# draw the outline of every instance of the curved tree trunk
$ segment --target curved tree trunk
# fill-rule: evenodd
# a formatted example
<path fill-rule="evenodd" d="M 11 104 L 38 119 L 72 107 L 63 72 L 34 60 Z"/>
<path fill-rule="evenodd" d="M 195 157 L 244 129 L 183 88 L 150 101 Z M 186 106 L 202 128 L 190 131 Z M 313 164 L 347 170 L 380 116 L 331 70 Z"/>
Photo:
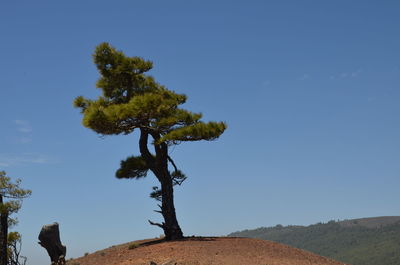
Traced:
<path fill-rule="evenodd" d="M 173 181 L 168 169 L 168 148 L 166 144 L 155 145 L 155 150 L 156 154 L 154 157 L 147 148 L 148 136 L 150 133 L 155 140 L 159 139 L 160 135 L 142 129 L 141 132 L 139 144 L 140 150 L 142 156 L 150 166 L 150 169 L 159 181 L 161 185 L 162 201 L 161 210 L 164 220 L 165 221 L 161 224 L 150 222 L 150 224 L 160 226 L 164 231 L 166 240 L 174 240 L 183 238 L 183 234 L 177 220 L 174 204 L 173 187 Z"/>
<path fill-rule="evenodd" d="M 8 261 L 7 248 L 8 225 L 8 213 L 7 215 L 5 208 L 2 214 L 0 211 L 0 265 L 7 265 Z M 0 195 L 0 206 L 3 202 L 3 198 L 1 194 Z"/>

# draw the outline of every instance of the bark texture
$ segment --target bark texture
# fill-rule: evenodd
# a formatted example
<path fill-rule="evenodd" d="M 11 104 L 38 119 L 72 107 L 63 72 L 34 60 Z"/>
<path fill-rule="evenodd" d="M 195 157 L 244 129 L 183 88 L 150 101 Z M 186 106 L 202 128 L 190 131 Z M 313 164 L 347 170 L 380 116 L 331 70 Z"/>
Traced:
<path fill-rule="evenodd" d="M 58 223 L 54 223 L 52 224 L 43 226 L 39 235 L 39 244 L 46 249 L 51 260 L 52 264 L 65 264 L 66 247 L 61 243 L 59 231 L 59 227 Z"/>
<path fill-rule="evenodd" d="M 183 234 L 177 220 L 174 204 L 173 190 L 173 186 L 172 181 L 169 175 L 161 186 L 162 188 L 162 214 L 165 221 L 163 229 L 165 234 L 166 240 L 174 240 L 183 238 Z"/>

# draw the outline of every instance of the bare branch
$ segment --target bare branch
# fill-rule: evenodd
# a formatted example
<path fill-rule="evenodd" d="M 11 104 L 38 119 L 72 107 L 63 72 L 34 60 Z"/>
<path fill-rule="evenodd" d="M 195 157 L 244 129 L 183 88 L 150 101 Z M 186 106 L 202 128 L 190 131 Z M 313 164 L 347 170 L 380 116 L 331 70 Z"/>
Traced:
<path fill-rule="evenodd" d="M 175 170 L 175 171 L 179 171 L 178 170 L 176 165 L 170 156 L 167 157 L 169 162 L 171 163 Z"/>
<path fill-rule="evenodd" d="M 164 229 L 165 225 L 164 223 L 162 224 L 153 222 L 150 220 L 147 221 L 152 225 L 157 226 L 158 226 L 163 229 Z"/>
<path fill-rule="evenodd" d="M 154 131 L 150 131 L 149 133 L 150 133 L 154 140 L 154 148 L 156 153 L 157 159 L 159 163 L 164 164 L 164 160 L 165 162 L 165 166 L 167 166 L 167 162 L 166 158 L 168 157 L 168 147 L 165 143 L 157 144 L 155 143 L 161 138 L 160 134 Z"/>
<path fill-rule="evenodd" d="M 151 166 L 152 167 L 154 163 L 154 158 L 153 156 L 148 149 L 148 145 L 147 147 L 148 141 L 148 133 L 145 129 L 141 129 L 141 133 L 139 143 L 139 147 L 141 154 L 143 157 Z"/>

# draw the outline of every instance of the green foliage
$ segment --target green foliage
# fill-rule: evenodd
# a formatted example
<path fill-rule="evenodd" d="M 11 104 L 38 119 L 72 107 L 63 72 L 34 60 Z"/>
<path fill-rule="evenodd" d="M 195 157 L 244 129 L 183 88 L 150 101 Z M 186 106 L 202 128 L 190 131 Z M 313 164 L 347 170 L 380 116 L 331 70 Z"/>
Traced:
<path fill-rule="evenodd" d="M 400 265 L 400 256 L 398 251 L 400 247 L 400 222 L 372 228 L 360 225 L 355 222 L 353 226 L 345 226 L 340 222 L 332 221 L 326 224 L 321 223 L 305 227 L 303 226 L 295 226 L 260 228 L 253 230 L 247 230 L 230 234 L 230 236 L 237 236 L 257 238 L 274 241 L 303 249 L 353 265 L 375 265 L 379 264 L 392 265 Z"/>
<path fill-rule="evenodd" d="M 9 234 L 8 232 L 7 243 L 7 254 L 9 262 L 10 265 L 25 265 L 27 260 L 27 258 L 23 256 L 20 255 L 22 242 L 22 238 L 20 234 L 17 232 L 10 232 Z"/>
<path fill-rule="evenodd" d="M 102 89 L 104 96 L 117 103 L 125 102 L 126 96 L 129 97 L 142 92 L 151 90 L 157 86 L 152 77 L 148 77 L 142 74 L 148 71 L 152 68 L 152 62 L 144 60 L 139 57 L 126 57 L 123 52 L 118 51 L 107 43 L 103 43 L 98 45 L 93 56 L 94 61 L 102 77 L 97 81 L 97 87 Z"/>
<path fill-rule="evenodd" d="M 150 198 L 152 198 L 158 201 L 161 201 L 162 199 L 162 192 L 160 188 L 156 186 L 153 186 L 152 188 L 152 192 L 150 194 Z"/>
<path fill-rule="evenodd" d="M 101 89 L 104 94 L 96 100 L 91 100 L 81 97 L 77 97 L 74 102 L 75 107 L 80 108 L 83 115 L 83 125 L 101 134 L 107 135 L 114 134 L 128 134 L 139 128 L 145 128 L 162 136 L 155 144 L 166 142 L 175 144 L 182 141 L 212 140 L 218 138 L 226 128 L 226 124 L 222 122 L 213 122 L 205 123 L 200 121 L 202 115 L 179 108 L 187 99 L 185 95 L 176 93 L 155 82 L 154 78 L 143 74 L 152 68 L 152 63 L 137 57 L 127 57 L 122 52 L 115 49 L 105 42 L 97 47 L 93 57 L 101 76 L 97 83 L 97 87 Z"/>
<path fill-rule="evenodd" d="M 6 256 L 8 264 L 13 265 L 26 264 L 26 257 L 20 256 L 21 244 L 21 235 L 17 232 L 11 232 L 7 234 L 8 228 L 17 224 L 17 219 L 13 218 L 10 218 L 10 215 L 17 212 L 21 207 L 22 199 L 31 195 L 31 191 L 20 188 L 21 180 L 18 179 L 14 182 L 12 182 L 10 177 L 8 177 L 4 171 L 0 171 L 0 240 L 0 254 Z"/>
<path fill-rule="evenodd" d="M 4 171 L 0 171 L 0 195 L 1 199 L 0 206 L 0 214 L 5 214 L 9 216 L 12 214 L 17 212 L 21 207 L 22 199 L 27 197 L 31 195 L 31 192 L 32 191 L 20 188 L 21 179 L 17 179 L 13 184 L 10 177 L 8 177 Z M 17 224 L 15 219 L 9 219 L 9 226 Z M 8 201 L 3 201 L 5 200 L 2 198 L 9 199 Z"/>
<path fill-rule="evenodd" d="M 17 232 L 10 232 L 8 235 L 8 243 L 12 244 L 10 243 L 15 242 L 21 239 L 21 235 Z"/>
<path fill-rule="evenodd" d="M 20 178 L 16 180 L 15 183 L 12 182 L 10 177 L 8 177 L 4 171 L 0 171 L 0 195 L 1 195 L 6 198 L 17 199 L 22 199 L 27 197 L 31 194 L 30 190 L 21 189 L 19 186 L 21 182 Z"/>
<path fill-rule="evenodd" d="M 158 142 L 158 143 L 167 142 L 171 142 L 175 143 L 181 141 L 188 141 L 209 140 L 213 140 L 219 137 L 224 131 L 227 127 L 225 123 L 208 122 L 210 123 L 197 122 L 197 123 L 175 129 L 162 136 Z"/>
<path fill-rule="evenodd" d="M 138 179 L 146 176 L 149 169 L 149 167 L 144 159 L 140 156 L 131 156 L 126 159 L 121 161 L 120 164 L 120 168 L 117 170 L 116 175 L 117 178 L 127 178 L 129 179 L 134 178 Z"/>

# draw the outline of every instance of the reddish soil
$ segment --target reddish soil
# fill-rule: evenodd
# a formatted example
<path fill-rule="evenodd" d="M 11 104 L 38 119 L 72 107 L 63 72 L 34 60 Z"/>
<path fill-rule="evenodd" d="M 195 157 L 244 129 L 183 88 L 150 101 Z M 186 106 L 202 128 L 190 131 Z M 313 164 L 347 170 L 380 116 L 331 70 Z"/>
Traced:
<path fill-rule="evenodd" d="M 344 265 L 344 263 L 339 262 L 305 251 L 284 245 L 268 241 L 245 238 L 217 237 L 195 237 L 171 242 L 167 242 L 158 239 L 137 241 L 105 249 L 86 256 L 69 261 L 68 265 L 148 265 L 152 264 L 163 265 L 262 265 Z"/>

